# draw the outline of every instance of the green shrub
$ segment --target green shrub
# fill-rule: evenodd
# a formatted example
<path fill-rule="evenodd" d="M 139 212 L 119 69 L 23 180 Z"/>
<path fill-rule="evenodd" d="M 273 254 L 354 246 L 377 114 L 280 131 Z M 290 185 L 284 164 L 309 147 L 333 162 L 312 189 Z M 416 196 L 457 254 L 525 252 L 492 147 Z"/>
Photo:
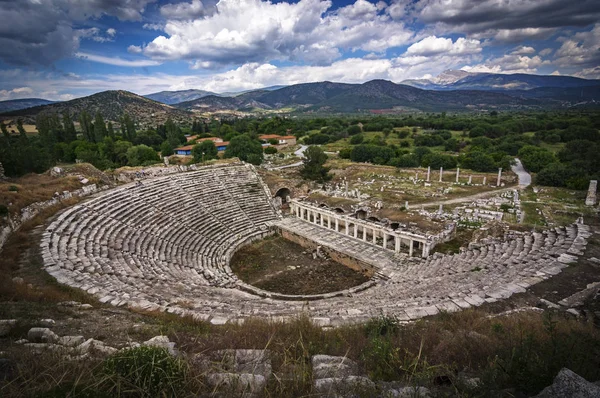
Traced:
<path fill-rule="evenodd" d="M 265 148 L 264 149 L 264 153 L 267 154 L 274 154 L 278 152 L 276 147 L 270 146 Z"/>
<path fill-rule="evenodd" d="M 186 374 L 183 363 L 169 354 L 166 349 L 155 347 L 141 347 L 129 349 L 115 353 L 104 362 L 103 370 L 114 384 L 111 389 L 115 392 L 135 390 L 136 395 L 154 397 L 172 397 L 181 395 L 185 382 Z"/>
<path fill-rule="evenodd" d="M 18 187 L 15 185 L 10 185 L 8 189 L 9 191 L 14 192 L 18 192 Z"/>

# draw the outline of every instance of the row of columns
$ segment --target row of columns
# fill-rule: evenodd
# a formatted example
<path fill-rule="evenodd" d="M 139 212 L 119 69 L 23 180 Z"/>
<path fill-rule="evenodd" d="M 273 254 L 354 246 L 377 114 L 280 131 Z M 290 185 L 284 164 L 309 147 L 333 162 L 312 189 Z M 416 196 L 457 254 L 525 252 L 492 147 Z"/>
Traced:
<path fill-rule="evenodd" d="M 410 237 L 402 237 L 397 234 L 386 232 L 383 228 L 377 227 L 372 227 L 346 219 L 341 220 L 336 216 L 325 213 L 319 209 L 313 209 L 298 205 L 297 203 L 292 202 L 292 214 L 301 219 L 315 224 L 325 228 L 332 229 L 336 232 L 358 239 L 389 250 L 393 250 L 397 253 L 401 252 L 402 245 L 402 241 L 408 241 L 408 255 L 413 256 L 415 248 L 422 247 L 423 258 L 429 255 L 428 245 Z M 391 249 L 388 243 L 391 239 L 394 243 Z M 381 245 L 376 241 L 379 238 L 383 239 Z M 369 229 L 371 233 L 370 243 L 368 237 Z M 344 225 L 341 229 L 340 220 Z"/>
<path fill-rule="evenodd" d="M 502 168 L 499 168 L 496 187 L 497 186 L 498 188 L 501 184 L 501 182 Z M 429 165 L 427 171 L 427 177 L 425 181 L 430 182 L 431 171 L 431 167 Z M 455 182 L 457 183 L 459 182 L 460 172 L 460 168 L 456 168 L 456 175 Z M 439 176 L 439 182 L 443 182 L 443 167 L 440 167 Z M 482 184 L 485 185 L 486 183 L 486 176 L 483 176 L 483 180 Z M 472 177 L 470 174 L 468 184 L 472 184 Z"/>

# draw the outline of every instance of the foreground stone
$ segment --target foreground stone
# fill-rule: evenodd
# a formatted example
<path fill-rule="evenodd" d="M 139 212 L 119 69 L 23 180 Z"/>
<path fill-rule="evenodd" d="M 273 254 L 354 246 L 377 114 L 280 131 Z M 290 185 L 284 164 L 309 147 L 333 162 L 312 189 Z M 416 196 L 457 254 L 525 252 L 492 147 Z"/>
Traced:
<path fill-rule="evenodd" d="M 29 342 L 36 343 L 53 343 L 58 342 L 59 336 L 47 328 L 31 328 L 28 332 L 27 339 Z"/>
<path fill-rule="evenodd" d="M 206 380 L 209 385 L 215 389 L 223 389 L 232 392 L 250 394 L 257 394 L 264 390 L 266 384 L 266 380 L 264 376 L 260 375 L 229 373 L 214 373 L 207 375 Z"/>
<path fill-rule="evenodd" d="M 359 375 L 358 366 L 355 362 L 346 357 L 322 355 L 316 355 L 312 357 L 313 379 L 334 378 L 342 378 L 354 375 Z"/>
<path fill-rule="evenodd" d="M 10 320 L 0 320 L 0 338 L 8 336 L 13 328 L 16 324 L 18 320 L 12 319 L 8 319 Z"/>
<path fill-rule="evenodd" d="M 577 374 L 566 368 L 563 368 L 556 377 L 552 385 L 544 389 L 541 393 L 537 395 L 537 398 L 595 398 L 600 397 L 600 387 L 594 384 L 589 382 Z"/>

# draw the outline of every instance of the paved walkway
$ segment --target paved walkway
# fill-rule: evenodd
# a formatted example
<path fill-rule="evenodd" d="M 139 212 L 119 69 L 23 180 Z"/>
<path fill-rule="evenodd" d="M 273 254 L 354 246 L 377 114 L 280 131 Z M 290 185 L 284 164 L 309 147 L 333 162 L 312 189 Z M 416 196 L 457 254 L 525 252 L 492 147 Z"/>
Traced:
<path fill-rule="evenodd" d="M 274 170 L 281 169 L 296 167 L 303 165 L 303 161 L 299 161 L 294 163 L 287 165 L 275 167 L 270 168 L 270 170 Z M 301 146 L 298 150 L 294 152 L 294 155 L 300 158 L 304 158 L 304 153 L 308 147 L 307 145 L 301 145 Z"/>
<path fill-rule="evenodd" d="M 517 174 L 519 182 L 519 186 L 520 188 L 524 188 L 530 185 L 532 181 L 531 176 L 525 169 L 523 166 L 521 161 L 517 158 L 515 158 L 515 165 L 512 165 L 511 168 L 514 173 Z"/>

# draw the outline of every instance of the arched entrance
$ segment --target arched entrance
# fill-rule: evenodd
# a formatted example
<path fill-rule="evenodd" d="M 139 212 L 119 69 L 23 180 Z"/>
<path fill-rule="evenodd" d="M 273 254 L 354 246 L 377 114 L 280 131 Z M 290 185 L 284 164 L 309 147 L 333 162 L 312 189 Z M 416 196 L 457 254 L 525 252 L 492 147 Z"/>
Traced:
<path fill-rule="evenodd" d="M 355 212 L 355 216 L 358 220 L 359 219 L 365 220 L 367 216 L 367 211 L 363 210 L 358 210 Z"/>
<path fill-rule="evenodd" d="M 283 187 L 285 188 L 280 188 L 276 193 L 274 197 L 274 204 L 279 208 L 285 209 L 289 208 L 289 203 L 291 199 L 291 191 L 287 188 Z"/>
<path fill-rule="evenodd" d="M 333 209 L 336 213 L 340 214 L 344 214 L 345 212 L 342 208 L 338 207 L 337 207 Z"/>

